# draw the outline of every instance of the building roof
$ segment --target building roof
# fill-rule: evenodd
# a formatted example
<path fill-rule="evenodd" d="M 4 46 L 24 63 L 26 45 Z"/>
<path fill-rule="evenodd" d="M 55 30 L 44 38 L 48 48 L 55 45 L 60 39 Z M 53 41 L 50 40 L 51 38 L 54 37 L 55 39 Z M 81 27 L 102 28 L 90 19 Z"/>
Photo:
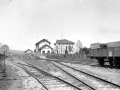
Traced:
<path fill-rule="evenodd" d="M 39 50 L 40 50 L 45 47 L 49 47 L 49 48 L 53 49 L 53 48 L 46 44 L 39 48 Z"/>
<path fill-rule="evenodd" d="M 53 45 L 60 44 L 76 44 L 74 42 L 64 39 L 60 40 L 56 40 L 56 43 Z"/>
<path fill-rule="evenodd" d="M 117 41 L 113 42 L 108 42 L 107 45 L 109 47 L 120 47 L 120 41 Z"/>
<path fill-rule="evenodd" d="M 32 50 L 28 49 L 24 52 L 26 53 L 28 51 L 34 52 Z"/>
<path fill-rule="evenodd" d="M 34 45 L 38 45 L 38 44 L 46 41 L 47 42 L 50 44 L 52 43 L 48 41 L 49 40 L 43 39 L 41 40 Z"/>

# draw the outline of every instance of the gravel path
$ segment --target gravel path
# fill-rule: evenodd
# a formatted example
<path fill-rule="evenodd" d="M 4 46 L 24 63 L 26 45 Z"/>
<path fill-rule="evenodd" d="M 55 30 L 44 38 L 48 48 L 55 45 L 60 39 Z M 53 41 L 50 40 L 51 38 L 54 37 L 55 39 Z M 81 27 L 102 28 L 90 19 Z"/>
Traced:
<path fill-rule="evenodd" d="M 62 63 L 73 67 L 79 70 L 81 70 L 94 74 L 94 75 L 102 77 L 110 81 L 114 82 L 118 84 L 120 84 L 120 77 L 119 79 L 120 75 L 120 70 L 116 69 L 105 68 L 99 67 L 94 67 L 86 65 L 77 64 L 67 63 L 62 62 Z"/>
<path fill-rule="evenodd" d="M 98 80 L 97 80 L 94 78 L 80 72 L 74 70 L 65 66 L 59 64 L 55 62 L 52 62 L 55 64 L 60 67 L 66 71 L 70 73 L 76 77 L 80 79 L 86 83 L 87 83 L 92 86 L 97 90 L 120 90 L 119 88 L 117 88 L 105 83 L 106 82 L 102 82 Z"/>

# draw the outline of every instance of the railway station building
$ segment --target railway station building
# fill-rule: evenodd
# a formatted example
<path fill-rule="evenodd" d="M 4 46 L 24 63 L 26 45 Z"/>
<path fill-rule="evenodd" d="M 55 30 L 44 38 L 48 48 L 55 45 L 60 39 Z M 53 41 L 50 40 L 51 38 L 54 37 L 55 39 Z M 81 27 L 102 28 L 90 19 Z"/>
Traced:
<path fill-rule="evenodd" d="M 68 54 L 73 54 L 73 48 L 75 44 L 74 42 L 64 39 L 60 40 L 56 40 L 56 43 L 54 44 L 55 46 L 55 53 L 58 54 L 65 54 L 65 50 L 69 51 L 68 52 Z"/>
<path fill-rule="evenodd" d="M 53 49 L 50 45 L 52 43 L 50 42 L 46 39 L 43 39 L 41 40 L 35 44 L 36 48 L 36 53 L 39 55 L 45 55 L 51 53 L 52 53 Z"/>

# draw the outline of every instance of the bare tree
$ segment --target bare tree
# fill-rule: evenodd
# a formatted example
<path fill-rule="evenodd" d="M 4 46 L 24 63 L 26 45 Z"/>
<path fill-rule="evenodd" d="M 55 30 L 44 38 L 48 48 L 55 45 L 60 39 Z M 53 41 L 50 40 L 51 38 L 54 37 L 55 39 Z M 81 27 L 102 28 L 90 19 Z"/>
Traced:
<path fill-rule="evenodd" d="M 79 39 L 76 44 L 76 51 L 79 52 L 80 48 L 83 48 L 82 43 L 82 41 L 81 43 Z"/>
<path fill-rule="evenodd" d="M 76 44 L 76 52 L 78 53 L 78 57 L 79 57 L 79 53 L 80 49 L 84 48 L 83 47 L 82 43 L 79 39 Z"/>
<path fill-rule="evenodd" d="M 73 48 L 74 47 L 69 45 L 68 49 L 70 54 L 72 54 Z"/>

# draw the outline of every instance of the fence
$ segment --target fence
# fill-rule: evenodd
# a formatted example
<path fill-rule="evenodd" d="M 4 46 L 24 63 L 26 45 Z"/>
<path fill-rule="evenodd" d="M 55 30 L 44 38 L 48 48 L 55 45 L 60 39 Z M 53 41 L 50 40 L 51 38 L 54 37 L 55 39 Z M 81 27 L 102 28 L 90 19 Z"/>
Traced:
<path fill-rule="evenodd" d="M 81 54 L 75 53 L 77 54 L 69 54 L 66 56 L 63 54 L 52 54 L 45 56 L 48 58 L 55 59 L 59 59 L 64 60 L 62 59 L 73 60 L 85 60 L 89 58 L 89 55 L 87 54 Z"/>

